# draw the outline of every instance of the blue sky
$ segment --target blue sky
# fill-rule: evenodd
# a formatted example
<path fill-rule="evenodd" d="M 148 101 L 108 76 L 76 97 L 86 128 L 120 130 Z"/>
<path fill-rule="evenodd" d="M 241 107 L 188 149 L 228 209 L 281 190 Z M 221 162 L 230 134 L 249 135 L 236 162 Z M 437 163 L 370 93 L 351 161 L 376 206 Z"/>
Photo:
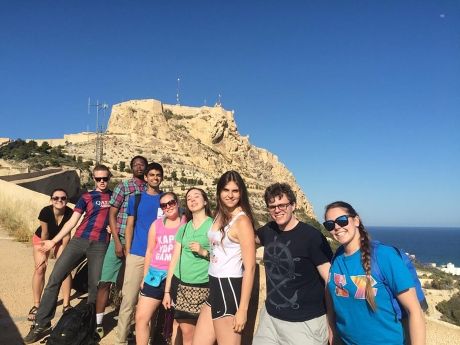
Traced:
<path fill-rule="evenodd" d="M 129 99 L 152 98 L 174 104 L 178 76 L 181 80 L 181 104 L 195 106 L 212 105 L 220 92 L 225 109 L 234 109 L 240 134 L 249 136 L 252 144 L 272 150 L 293 173 L 311 201 L 320 220 L 326 203 L 341 199 L 351 202 L 368 225 L 435 226 L 460 226 L 460 214 L 457 200 L 460 192 L 460 3 L 455 1 L 143 1 L 2 1 L 0 5 L 0 117 L 2 121 L 0 137 L 25 138 L 61 137 L 65 133 L 74 133 L 95 127 L 95 116 L 87 114 L 87 96 L 113 104 Z"/>

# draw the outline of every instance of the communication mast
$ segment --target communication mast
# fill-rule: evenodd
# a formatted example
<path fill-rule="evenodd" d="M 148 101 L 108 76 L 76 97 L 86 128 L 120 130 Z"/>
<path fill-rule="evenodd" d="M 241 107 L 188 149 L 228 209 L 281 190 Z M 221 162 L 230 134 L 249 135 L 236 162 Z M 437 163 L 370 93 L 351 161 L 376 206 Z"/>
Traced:
<path fill-rule="evenodd" d="M 218 99 L 216 103 L 215 102 L 215 107 L 222 107 L 221 98 L 222 97 L 220 93 L 218 95 Z"/>
<path fill-rule="evenodd" d="M 179 105 L 180 105 L 180 78 L 177 78 L 177 82 L 176 99 L 176 104 Z"/>
<path fill-rule="evenodd" d="M 91 104 L 90 97 L 88 99 L 88 114 L 90 114 L 91 107 L 96 107 L 96 140 L 95 157 L 96 165 L 101 163 L 103 158 L 103 138 L 105 131 L 102 126 L 99 125 L 99 111 L 102 110 L 105 118 L 106 112 L 109 107 L 108 103 L 99 103 L 98 99 L 95 104 Z"/>

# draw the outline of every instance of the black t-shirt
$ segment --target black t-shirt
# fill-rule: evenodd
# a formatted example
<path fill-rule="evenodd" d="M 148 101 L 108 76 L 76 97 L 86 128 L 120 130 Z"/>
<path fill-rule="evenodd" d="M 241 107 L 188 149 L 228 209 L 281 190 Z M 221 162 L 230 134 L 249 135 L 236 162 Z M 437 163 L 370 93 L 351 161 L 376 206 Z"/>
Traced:
<path fill-rule="evenodd" d="M 52 205 L 43 208 L 40 213 L 38 219 L 48 224 L 48 239 L 53 239 L 58 233 L 62 228 L 65 223 L 70 219 L 73 213 L 73 210 L 67 206 L 65 208 L 64 215 L 59 225 L 56 222 Z M 34 233 L 40 238 L 42 230 L 40 225 Z"/>
<path fill-rule="evenodd" d="M 268 314 L 276 318 L 287 321 L 302 322 L 324 315 L 326 311 L 324 301 L 324 283 L 316 267 L 330 261 L 332 257 L 332 251 L 327 241 L 320 231 L 307 224 L 300 222 L 291 231 L 281 231 L 275 222 L 269 222 L 258 230 L 257 234 L 264 249 L 264 262 L 266 273 L 267 294 L 265 304 Z"/>

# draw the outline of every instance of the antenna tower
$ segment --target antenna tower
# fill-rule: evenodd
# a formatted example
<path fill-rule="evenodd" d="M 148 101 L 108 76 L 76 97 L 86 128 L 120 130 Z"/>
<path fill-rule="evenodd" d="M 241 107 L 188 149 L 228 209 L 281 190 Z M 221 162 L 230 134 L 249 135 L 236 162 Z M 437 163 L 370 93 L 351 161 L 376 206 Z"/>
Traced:
<path fill-rule="evenodd" d="M 221 95 L 219 92 L 218 97 L 218 99 L 215 105 L 215 107 L 220 107 L 222 106 L 221 99 Z"/>
<path fill-rule="evenodd" d="M 96 107 L 96 140 L 95 157 L 96 165 L 101 163 L 102 162 L 103 154 L 103 138 L 105 131 L 99 124 L 99 111 L 102 110 L 105 118 L 106 112 L 109 107 L 110 106 L 106 103 L 99 103 L 98 99 L 95 104 L 91 104 L 90 97 L 88 99 L 88 114 L 90 114 L 90 111 L 91 107 Z"/>
<path fill-rule="evenodd" d="M 176 104 L 179 105 L 180 105 L 180 78 L 177 78 L 177 85 L 176 100 Z"/>

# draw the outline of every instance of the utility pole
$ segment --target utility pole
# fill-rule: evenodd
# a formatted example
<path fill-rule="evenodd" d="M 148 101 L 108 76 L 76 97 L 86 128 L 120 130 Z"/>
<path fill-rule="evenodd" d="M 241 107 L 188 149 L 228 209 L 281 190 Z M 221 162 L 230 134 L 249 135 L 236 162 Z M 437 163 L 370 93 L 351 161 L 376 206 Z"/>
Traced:
<path fill-rule="evenodd" d="M 90 111 L 91 107 L 96 107 L 96 138 L 95 159 L 96 165 L 101 163 L 103 158 L 103 135 L 105 131 L 102 130 L 102 125 L 100 128 L 99 123 L 99 112 L 102 108 L 103 112 L 105 118 L 106 112 L 106 111 L 109 107 L 110 106 L 106 103 L 99 103 L 98 99 L 95 104 L 91 104 L 91 101 L 89 96 L 88 101 L 88 114 L 90 114 Z"/>

